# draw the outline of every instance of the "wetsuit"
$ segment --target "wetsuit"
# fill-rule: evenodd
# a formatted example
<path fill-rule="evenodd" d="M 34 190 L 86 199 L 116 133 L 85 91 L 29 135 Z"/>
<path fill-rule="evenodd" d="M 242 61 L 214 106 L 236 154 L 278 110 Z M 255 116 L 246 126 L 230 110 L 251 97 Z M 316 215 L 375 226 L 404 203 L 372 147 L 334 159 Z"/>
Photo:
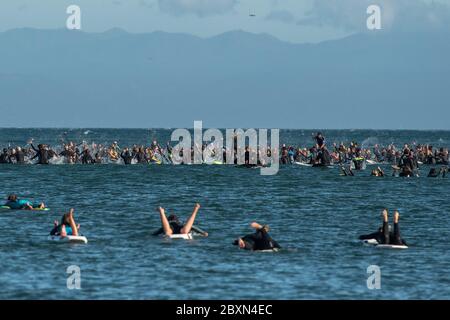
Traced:
<path fill-rule="evenodd" d="M 66 230 L 66 234 L 68 235 L 72 235 L 73 233 L 73 231 L 71 227 L 70 226 L 70 222 L 66 215 L 67 214 L 64 214 L 61 220 L 61 221 L 60 225 L 56 226 L 51 230 L 50 235 L 60 235 L 61 233 L 62 225 L 64 225 Z"/>
<path fill-rule="evenodd" d="M 378 231 L 374 233 L 367 235 L 362 235 L 358 238 L 361 240 L 365 240 L 374 239 L 380 244 L 402 245 L 406 245 L 406 243 L 402 238 L 401 240 L 399 225 L 398 223 L 394 223 L 394 232 L 389 232 L 389 223 L 387 222 L 383 222 L 383 227 Z"/>
<path fill-rule="evenodd" d="M 271 237 L 264 228 L 262 228 L 253 233 L 240 238 L 244 241 L 246 250 L 270 250 L 277 249 L 281 248 L 279 244 L 274 240 Z M 239 242 L 235 241 L 235 246 Z"/>
<path fill-rule="evenodd" d="M 120 155 L 126 165 L 130 165 L 132 161 L 133 157 L 130 152 L 126 151 L 127 152 L 122 152 L 121 155 Z"/>
<path fill-rule="evenodd" d="M 7 152 L 8 151 L 4 151 L 1 155 L 0 153 L 0 163 L 4 164 L 11 163 L 12 163 L 11 159 Z"/>
<path fill-rule="evenodd" d="M 38 164 L 49 164 L 49 154 L 48 150 L 45 149 L 41 147 L 42 148 L 36 149 L 31 143 L 31 146 L 36 153 L 37 154 L 30 159 L 32 160 L 38 157 Z"/>
<path fill-rule="evenodd" d="M 352 160 L 354 164 L 355 170 L 363 170 L 364 168 L 365 159 L 362 157 L 357 157 Z"/>
<path fill-rule="evenodd" d="M 325 148 L 318 150 L 318 152 L 316 158 L 316 163 L 312 166 L 316 167 L 325 166 L 329 166 L 331 163 L 331 157 L 328 150 Z"/>
<path fill-rule="evenodd" d="M 7 206 L 14 210 L 18 210 L 26 208 L 28 204 L 29 205 L 33 207 L 33 208 L 36 207 L 31 201 L 24 199 L 19 199 L 15 201 L 10 201 L 10 200 L 5 203 L 4 206 Z"/>
<path fill-rule="evenodd" d="M 19 164 L 24 164 L 25 162 L 25 154 L 24 152 L 20 150 L 21 151 L 16 151 L 15 155 L 16 163 Z"/>
<path fill-rule="evenodd" d="M 318 134 L 315 138 L 317 144 L 319 148 L 322 148 L 324 146 L 325 142 L 325 138 L 322 134 Z"/>
<path fill-rule="evenodd" d="M 81 160 L 82 164 L 90 164 L 95 163 L 95 162 L 90 153 L 88 150 L 84 150 L 82 153 Z"/>
<path fill-rule="evenodd" d="M 138 163 L 147 163 L 147 159 L 146 158 L 145 153 L 144 153 L 140 151 L 138 151 L 137 153 L 136 151 L 135 157 Z"/>

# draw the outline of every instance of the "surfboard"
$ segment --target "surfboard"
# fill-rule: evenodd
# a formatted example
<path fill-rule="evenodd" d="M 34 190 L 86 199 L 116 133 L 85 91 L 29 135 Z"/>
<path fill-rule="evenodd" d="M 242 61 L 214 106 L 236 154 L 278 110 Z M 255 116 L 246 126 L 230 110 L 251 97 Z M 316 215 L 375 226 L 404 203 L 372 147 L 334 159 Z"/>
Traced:
<path fill-rule="evenodd" d="M 56 242 L 65 243 L 63 242 L 70 243 L 80 243 L 87 244 L 88 241 L 86 237 L 84 236 L 73 236 L 69 235 L 65 237 L 62 237 L 58 235 L 53 235 L 55 236 L 49 235 L 48 238 L 49 241 Z"/>
<path fill-rule="evenodd" d="M 373 160 L 366 160 L 367 164 L 370 165 L 375 165 L 379 164 L 379 163 Z"/>
<path fill-rule="evenodd" d="M 268 253 L 278 252 L 280 250 L 277 248 L 272 248 L 274 249 L 262 250 L 255 250 L 255 252 Z"/>
<path fill-rule="evenodd" d="M 389 245 L 379 244 L 374 247 L 378 248 L 395 249 L 408 249 L 408 247 L 404 245 Z"/>
<path fill-rule="evenodd" d="M 13 210 L 30 211 L 50 211 L 50 208 L 46 208 L 40 209 L 42 208 L 33 208 L 32 210 L 26 209 L 12 209 L 8 206 L 0 206 L 0 209 L 9 210 Z"/>
<path fill-rule="evenodd" d="M 175 234 L 168 236 L 166 236 L 167 238 L 174 239 L 192 240 L 193 240 L 193 234 L 191 233 L 187 233 L 189 234 Z"/>
<path fill-rule="evenodd" d="M 311 167 L 314 165 L 306 163 L 300 162 L 294 162 L 294 164 L 302 166 Z"/>
<path fill-rule="evenodd" d="M 368 240 L 363 240 L 363 243 L 367 245 L 373 246 L 377 248 L 394 249 L 408 249 L 408 246 L 404 245 L 397 245 L 383 244 L 379 244 L 377 240 L 375 239 L 366 239 Z"/>

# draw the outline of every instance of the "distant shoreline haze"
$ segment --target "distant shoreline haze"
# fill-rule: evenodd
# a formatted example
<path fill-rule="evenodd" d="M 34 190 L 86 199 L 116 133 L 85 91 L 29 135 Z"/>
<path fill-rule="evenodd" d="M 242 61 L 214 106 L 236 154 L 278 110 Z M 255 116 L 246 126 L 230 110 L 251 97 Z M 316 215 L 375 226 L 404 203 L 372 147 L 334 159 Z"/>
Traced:
<path fill-rule="evenodd" d="M 201 38 L 187 34 L 159 32 L 134 34 L 116 28 L 102 33 L 89 33 L 77 31 L 23 28 L 0 32 L 0 112 L 0 127 L 81 128 L 192 128 L 194 120 L 202 120 L 205 127 L 218 128 L 345 128 L 449 130 L 448 119 L 450 115 L 448 81 L 450 77 L 450 32 L 399 33 L 401 32 L 355 34 L 341 39 L 312 44 L 298 44 L 281 41 L 270 35 L 233 31 L 208 38 Z"/>

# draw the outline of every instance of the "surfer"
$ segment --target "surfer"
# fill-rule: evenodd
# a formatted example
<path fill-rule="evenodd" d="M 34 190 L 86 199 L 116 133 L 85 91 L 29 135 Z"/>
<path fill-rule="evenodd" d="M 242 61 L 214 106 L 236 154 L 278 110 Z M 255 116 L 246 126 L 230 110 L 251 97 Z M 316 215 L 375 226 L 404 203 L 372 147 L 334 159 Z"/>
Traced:
<path fill-rule="evenodd" d="M 233 245 L 237 245 L 241 249 L 251 250 L 255 251 L 262 250 L 269 250 L 280 249 L 281 247 L 276 241 L 272 239 L 270 235 L 268 234 L 269 230 L 269 226 L 267 225 L 262 226 L 256 222 L 253 222 L 249 225 L 256 230 L 255 233 L 244 236 L 237 239 L 233 242 Z"/>
<path fill-rule="evenodd" d="M 0 155 L 0 163 L 4 164 L 8 163 L 12 163 L 11 158 L 10 156 L 7 148 L 4 148 L 2 153 Z"/>
<path fill-rule="evenodd" d="M 403 154 L 400 159 L 398 166 L 401 170 L 400 174 L 400 177 L 411 177 L 414 175 L 414 171 L 419 168 L 418 167 L 414 157 L 413 153 L 409 148 L 405 148 Z"/>
<path fill-rule="evenodd" d="M 17 146 L 14 154 L 15 160 L 17 164 L 24 164 L 25 162 L 25 154 L 21 147 L 19 146 Z"/>
<path fill-rule="evenodd" d="M 34 204 L 30 201 L 25 199 L 18 199 L 17 195 L 13 194 L 10 194 L 7 199 L 7 202 L 3 205 L 15 210 L 20 210 L 24 209 L 27 210 L 40 209 L 44 209 L 46 204 L 42 203 Z"/>
<path fill-rule="evenodd" d="M 356 150 L 356 155 L 352 160 L 355 170 L 363 170 L 365 167 L 365 158 L 361 156 L 361 151 L 358 147 Z"/>
<path fill-rule="evenodd" d="M 157 210 L 159 211 L 162 227 L 156 232 L 153 234 L 156 235 L 163 234 L 167 236 L 170 236 L 174 234 L 188 234 L 192 231 L 202 234 L 204 236 L 208 236 L 208 233 L 198 228 L 193 226 L 195 221 L 196 216 L 200 208 L 200 204 L 196 203 L 194 207 L 193 211 L 191 215 L 185 224 L 180 221 L 176 215 L 172 214 L 167 218 L 165 214 L 165 209 L 162 207 L 158 207 Z"/>
<path fill-rule="evenodd" d="M 324 135 L 320 132 L 318 132 L 314 138 L 314 139 L 316 142 L 316 146 L 318 149 L 322 149 L 325 145 L 325 139 Z"/>
<path fill-rule="evenodd" d="M 121 152 L 120 156 L 123 160 L 126 165 L 128 165 L 132 164 L 133 156 L 131 152 L 130 152 L 128 148 L 126 148 Z"/>
<path fill-rule="evenodd" d="M 401 239 L 399 225 L 399 221 L 400 215 L 398 211 L 395 211 L 393 220 L 394 224 L 394 231 L 390 232 L 388 220 L 388 212 L 385 208 L 382 213 L 383 223 L 382 227 L 379 228 L 377 232 L 370 234 L 366 235 L 362 235 L 358 238 L 361 240 L 365 240 L 374 239 L 380 244 L 402 245 L 406 245 L 405 240 Z"/>
<path fill-rule="evenodd" d="M 78 230 L 80 229 L 80 225 L 76 225 L 74 217 L 74 210 L 72 207 L 69 212 L 64 214 L 61 220 L 61 221 L 60 225 L 57 220 L 54 223 L 54 228 L 51 230 L 50 235 L 58 235 L 62 237 L 65 237 L 69 235 L 76 236 L 78 236 Z"/>
<path fill-rule="evenodd" d="M 51 158 L 48 149 L 43 144 L 39 144 L 37 148 L 36 149 L 32 143 L 30 143 L 30 144 L 32 148 L 36 153 L 30 160 L 32 160 L 36 158 L 38 158 L 38 160 L 37 164 L 41 164 L 48 165 L 49 163 L 49 159 Z"/>

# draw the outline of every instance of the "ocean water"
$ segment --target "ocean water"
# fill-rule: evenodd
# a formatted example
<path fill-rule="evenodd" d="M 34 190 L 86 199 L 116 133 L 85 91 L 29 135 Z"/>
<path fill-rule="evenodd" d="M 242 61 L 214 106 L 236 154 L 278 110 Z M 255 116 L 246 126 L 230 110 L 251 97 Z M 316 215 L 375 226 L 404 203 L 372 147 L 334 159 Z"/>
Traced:
<path fill-rule="evenodd" d="M 52 210 L 48 212 L 0 211 L 0 299 L 450 299 L 450 251 L 449 234 L 450 224 L 449 179 L 410 178 L 372 178 L 369 171 L 360 172 L 354 177 L 341 177 L 337 169 L 322 169 L 284 165 L 276 176 L 261 176 L 259 170 L 238 168 L 233 166 L 105 165 L 0 165 L 1 197 L 13 192 L 27 198 L 45 201 Z M 171 130 L 120 130 L 0 129 L 0 146 L 24 144 L 31 136 L 38 142 L 57 145 L 60 138 L 93 141 L 103 143 L 118 140 L 120 145 L 149 143 L 153 138 L 163 142 L 169 139 Z M 450 132 L 400 131 L 324 131 L 329 143 L 356 140 L 369 146 L 374 143 L 431 143 L 437 146 L 450 147 Z M 184 219 L 189 215 L 196 201 L 202 204 L 196 224 L 209 232 L 209 238 L 198 238 L 192 241 L 171 241 L 150 235 L 161 225 L 155 208 L 160 205 Z M 357 239 L 359 235 L 375 231 L 381 224 L 380 213 L 383 207 L 401 210 L 401 234 L 410 246 L 407 250 L 386 250 L 363 246 Z M 231 244 L 234 239 L 252 231 L 248 224 L 253 221 L 271 225 L 271 235 L 285 248 L 277 253 L 259 253 L 239 250 Z M 75 208 L 75 216 L 89 242 L 86 246 L 48 243 L 46 238 L 54 220 L 71 207 Z M 305 145 L 312 144 L 311 131 L 287 130 L 281 133 L 281 142 Z M 367 289 L 367 267 L 374 264 L 381 268 L 381 290 Z M 81 271 L 81 290 L 68 290 L 66 269 L 72 265 L 79 266 Z"/>

